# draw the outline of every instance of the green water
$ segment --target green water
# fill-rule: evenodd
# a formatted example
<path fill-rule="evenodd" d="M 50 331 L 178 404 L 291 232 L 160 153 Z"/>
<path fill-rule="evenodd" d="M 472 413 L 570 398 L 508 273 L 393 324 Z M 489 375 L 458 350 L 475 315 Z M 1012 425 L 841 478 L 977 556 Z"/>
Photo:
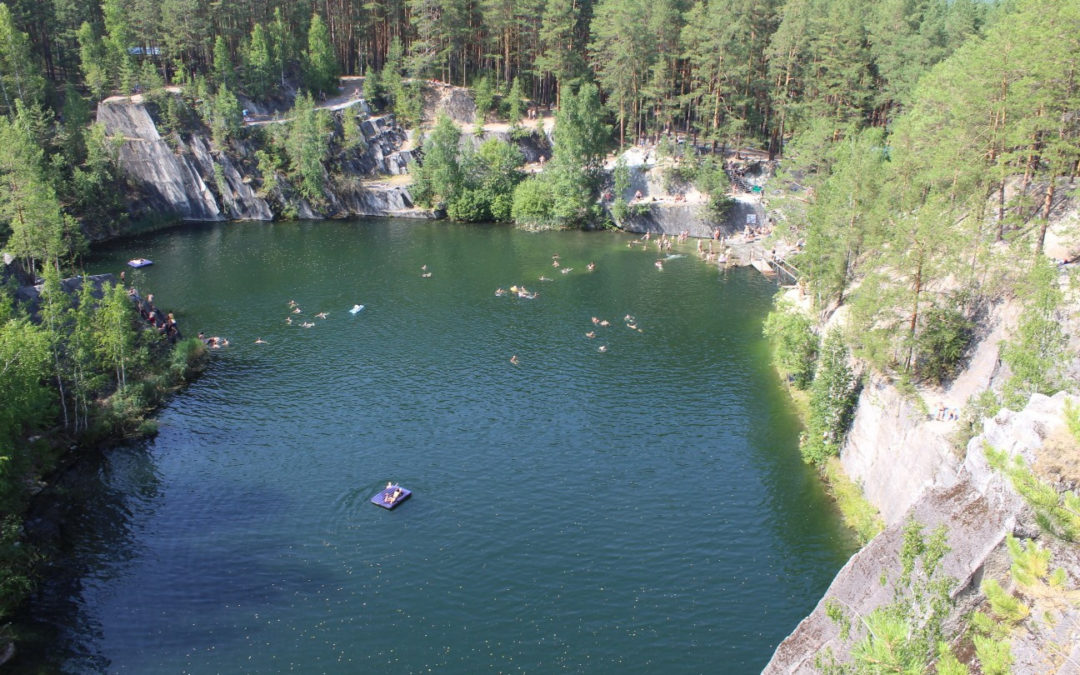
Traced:
<path fill-rule="evenodd" d="M 228 337 L 232 346 L 216 352 L 207 374 L 162 410 L 157 438 L 108 452 L 69 486 L 68 550 L 34 606 L 22 668 L 133 673 L 355 672 L 758 672 L 781 639 L 810 611 L 852 547 L 816 478 L 798 459 L 796 420 L 769 365 L 759 331 L 775 286 L 751 270 L 722 273 L 689 255 L 655 267 L 656 253 L 627 248 L 628 237 L 609 233 L 523 233 L 513 229 L 388 220 L 191 226 L 123 242 L 96 253 L 91 272 L 118 271 L 129 257 L 149 256 L 156 264 L 126 277 L 177 317 L 183 331 Z M 367 502 L 388 479 L 414 490 L 413 498 L 391 513 Z M 534 301 L 494 295 L 515 283 L 541 292 Z M 287 301 L 295 299 L 304 313 L 290 316 Z"/>

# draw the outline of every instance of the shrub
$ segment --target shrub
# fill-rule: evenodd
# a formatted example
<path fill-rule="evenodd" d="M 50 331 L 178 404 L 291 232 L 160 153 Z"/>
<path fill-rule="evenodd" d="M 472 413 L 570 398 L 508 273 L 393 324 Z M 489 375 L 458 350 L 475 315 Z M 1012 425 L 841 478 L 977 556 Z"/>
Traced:
<path fill-rule="evenodd" d="M 483 190 L 477 189 L 464 189 L 448 204 L 447 215 L 451 220 L 463 222 L 480 222 L 492 220 L 492 215 L 490 206 L 491 202 L 490 196 Z"/>
<path fill-rule="evenodd" d="M 933 307 L 925 312 L 923 316 L 925 327 L 916 340 L 917 355 L 916 362 L 916 373 L 918 377 L 939 384 L 952 378 L 955 374 L 963 356 L 971 342 L 974 335 L 974 324 L 965 317 L 963 313 L 955 309 L 943 307 Z"/>
<path fill-rule="evenodd" d="M 812 383 L 818 346 L 817 336 L 812 332 L 812 320 L 788 303 L 779 302 L 766 318 L 763 333 L 774 344 L 776 363 L 782 375 L 786 376 L 797 389 L 805 389 Z"/>
<path fill-rule="evenodd" d="M 838 330 L 834 329 L 824 338 L 817 369 L 811 388 L 807 429 L 800 449 L 805 460 L 819 466 L 828 458 L 837 454 L 851 422 L 858 395 L 857 379 L 848 364 L 848 351 Z"/>

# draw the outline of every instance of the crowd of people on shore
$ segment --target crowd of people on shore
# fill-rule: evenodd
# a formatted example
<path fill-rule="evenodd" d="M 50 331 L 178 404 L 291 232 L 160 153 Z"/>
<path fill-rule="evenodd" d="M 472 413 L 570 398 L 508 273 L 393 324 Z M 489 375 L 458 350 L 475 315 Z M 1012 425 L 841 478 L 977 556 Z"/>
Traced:
<path fill-rule="evenodd" d="M 137 289 L 132 286 L 127 291 L 142 319 L 151 325 L 160 335 L 165 336 L 172 344 L 182 338 L 178 325 L 173 313 L 169 312 L 164 312 L 155 306 L 153 294 L 148 294 L 144 299 L 139 293 Z M 121 273 L 121 281 L 125 278 Z"/>

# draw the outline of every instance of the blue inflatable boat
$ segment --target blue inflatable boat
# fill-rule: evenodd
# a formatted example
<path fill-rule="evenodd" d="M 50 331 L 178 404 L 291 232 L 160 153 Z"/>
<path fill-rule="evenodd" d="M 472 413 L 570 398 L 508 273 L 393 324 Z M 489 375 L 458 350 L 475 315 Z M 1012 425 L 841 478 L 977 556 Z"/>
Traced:
<path fill-rule="evenodd" d="M 391 484 L 370 499 L 371 502 L 385 509 L 392 510 L 410 497 L 412 493 L 407 489 L 395 484 Z"/>
<path fill-rule="evenodd" d="M 128 265 L 134 268 L 140 268 L 148 266 L 154 264 L 151 260 L 143 258 L 136 258 L 128 261 Z"/>

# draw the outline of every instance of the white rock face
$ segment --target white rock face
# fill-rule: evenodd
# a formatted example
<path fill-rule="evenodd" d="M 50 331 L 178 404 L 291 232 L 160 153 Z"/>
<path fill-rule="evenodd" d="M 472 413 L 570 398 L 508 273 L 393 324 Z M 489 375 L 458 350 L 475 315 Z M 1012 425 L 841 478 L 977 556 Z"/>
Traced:
<path fill-rule="evenodd" d="M 275 214 L 269 202 L 255 191 L 255 176 L 245 174 L 244 164 L 251 168 L 254 149 L 242 143 L 231 149 L 237 156 L 214 150 L 206 136 L 197 132 L 185 136 L 175 150 L 161 137 L 149 112 L 139 97 L 112 97 L 99 106 L 98 117 L 110 136 L 120 135 L 124 140 L 120 150 L 120 166 L 139 186 L 141 197 L 133 207 L 135 213 L 171 213 L 184 220 L 201 221 L 232 220 L 273 220 Z M 277 201 L 293 208 L 298 216 L 305 219 L 338 218 L 362 216 L 432 217 L 431 211 L 415 208 L 406 185 L 388 185 L 370 181 L 382 177 L 406 174 L 413 152 L 403 149 L 408 135 L 388 115 L 364 119 L 360 126 L 365 145 L 337 159 L 342 176 L 327 186 L 326 204 L 317 208 L 291 191 L 278 190 L 274 197 Z M 363 101 L 351 101 L 334 114 L 356 115 L 368 109 Z"/>
<path fill-rule="evenodd" d="M 839 572 L 815 610 L 780 644 L 764 673 L 815 673 L 814 659 L 829 648 L 840 661 L 848 660 L 848 649 L 862 637 L 855 631 L 851 640 L 840 640 L 839 627 L 825 615 L 826 603 L 837 600 L 849 613 L 864 616 L 893 600 L 891 582 L 896 578 L 905 524 L 913 518 L 929 531 L 941 523 L 947 527 L 950 551 L 943 560 L 943 572 L 954 579 L 949 594 L 958 601 L 953 620 L 971 610 L 979 595 L 973 592 L 989 567 L 1008 568 L 1002 542 L 1011 533 L 1036 534 L 1039 528 L 1031 526 L 1031 510 L 1013 488 L 1009 479 L 989 467 L 984 450 L 987 445 L 1033 464 L 1044 440 L 1062 426 L 1066 393 L 1050 397 L 1035 395 L 1021 412 L 1004 410 L 984 423 L 983 433 L 969 441 L 964 462 L 951 461 L 934 470 L 931 463 L 935 453 L 952 454 L 928 436 L 927 425 L 933 423 L 921 419 L 892 387 L 877 382 L 872 392 L 866 392 L 860 443 L 866 443 L 851 454 L 863 457 L 855 467 L 874 477 L 878 498 L 896 498 L 911 502 L 911 506 L 898 514 L 891 508 L 888 527 L 858 553 Z M 1060 655 L 1080 653 L 1080 636 L 1059 629 L 1061 625 L 1080 626 L 1080 617 L 1075 607 L 1065 607 L 1047 629 L 1056 631 L 1052 640 L 1028 631 L 1014 639 L 1015 672 L 1079 672 L 1074 670 L 1047 669 L 1048 664 L 1069 662 Z M 1069 574 L 1068 588 L 1080 584 L 1080 554 L 1075 546 L 1051 544 L 1054 565 L 1063 565 Z M 899 454 L 891 457 L 868 447 L 876 440 Z M 929 450 L 915 447 L 924 441 L 932 446 Z M 918 492 L 913 501 L 904 489 Z M 887 486 L 890 479 L 898 484 L 894 491 Z M 882 412 L 896 406 L 891 418 Z M 890 584 L 879 584 L 884 572 Z"/>
<path fill-rule="evenodd" d="M 140 184 L 150 208 L 175 213 L 182 219 L 210 221 L 223 219 L 223 215 L 212 193 L 188 158 L 182 154 L 178 155 L 162 138 L 144 105 L 125 99 L 111 99 L 99 105 L 97 119 L 104 125 L 108 136 L 121 136 L 124 140 L 119 153 L 119 161 L 124 170 Z"/>

